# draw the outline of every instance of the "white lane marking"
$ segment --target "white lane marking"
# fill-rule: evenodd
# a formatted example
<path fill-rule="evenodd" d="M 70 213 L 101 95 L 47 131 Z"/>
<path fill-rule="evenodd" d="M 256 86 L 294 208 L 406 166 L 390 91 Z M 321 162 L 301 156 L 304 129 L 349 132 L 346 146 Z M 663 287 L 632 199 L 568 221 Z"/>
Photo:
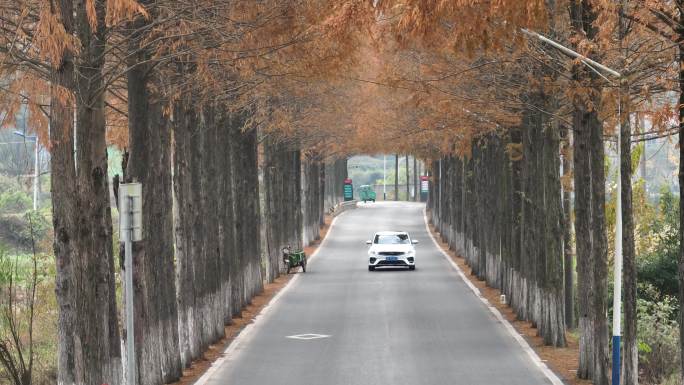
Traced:
<path fill-rule="evenodd" d="M 193 385 L 206 385 L 211 378 L 219 368 L 235 357 L 235 353 L 249 341 L 257 330 L 266 320 L 270 310 L 294 284 L 303 275 L 297 274 L 270 300 L 254 318 L 252 322 L 246 325 L 232 341 L 224 351 L 221 357 L 214 362 L 210 367 Z M 308 259 L 309 262 L 313 260 L 323 248 L 330 236 L 337 219 L 346 213 L 345 211 L 334 217 L 326 235 L 312 255 Z"/>
<path fill-rule="evenodd" d="M 490 311 L 501 323 L 509 334 L 518 342 L 522 349 L 526 352 L 533 362 L 542 372 L 553 385 L 563 385 L 563 383 L 557 375 L 552 371 L 548 367 L 541 359 L 528 343 L 501 314 L 481 293 L 477 287 L 468 279 L 460 268 L 451 258 L 436 240 L 429 228 L 426 210 L 424 207 L 423 214 L 425 227 L 428 234 L 441 254 L 457 272 L 476 297 L 480 299 Z"/>
<path fill-rule="evenodd" d="M 311 340 L 331 337 L 331 335 L 317 334 L 312 333 L 310 334 L 301 334 L 297 335 L 287 336 L 284 338 L 303 340 Z"/>

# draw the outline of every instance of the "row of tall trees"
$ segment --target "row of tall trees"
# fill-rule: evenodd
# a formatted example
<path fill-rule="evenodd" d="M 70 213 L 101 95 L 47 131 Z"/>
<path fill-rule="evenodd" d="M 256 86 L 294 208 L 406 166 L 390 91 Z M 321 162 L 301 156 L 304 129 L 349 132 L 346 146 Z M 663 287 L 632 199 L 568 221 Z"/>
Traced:
<path fill-rule="evenodd" d="M 279 275 L 283 268 L 282 257 L 282 248 L 287 245 L 299 249 L 319 239 L 319 229 L 324 224 L 326 209 L 326 200 L 334 206 L 343 200 L 341 187 L 347 174 L 346 158 L 328 162 L 323 162 L 320 155 L 313 152 L 306 153 L 296 147 L 296 143 L 290 143 L 272 138 L 267 138 L 263 145 L 263 161 L 261 167 L 264 188 L 263 201 L 264 217 L 267 222 L 264 233 L 267 256 L 266 281 L 270 282 Z"/>
<path fill-rule="evenodd" d="M 123 384 L 121 340 L 127 331 L 121 330 L 115 285 L 117 281 L 110 190 L 117 190 L 118 182 L 142 182 L 144 240 L 133 245 L 135 333 L 139 384 L 154 385 L 172 382 L 213 343 L 224 335 L 224 328 L 262 288 L 264 279 L 272 280 L 280 271 L 278 262 L 262 256 L 289 241 L 302 248 L 304 241 L 315 238 L 323 217 L 323 196 L 334 205 L 342 195 L 336 192 L 342 181 L 326 186 L 322 171 L 335 156 L 302 156 L 303 145 L 291 146 L 285 157 L 265 139 L 279 135 L 276 116 L 259 109 L 259 101 L 274 92 L 270 88 L 292 62 L 280 60 L 293 54 L 319 32 L 311 30 L 312 23 L 325 16 L 304 2 L 270 1 L 257 3 L 108 0 L 0 1 L 4 116 L 13 116 L 17 105 L 28 104 L 33 128 L 50 150 L 57 296 L 59 305 L 58 380 L 60 384 Z M 110 181 L 106 149 L 114 143 L 125 150 L 123 174 Z M 261 250 L 261 228 L 265 234 L 288 233 L 271 239 L 268 250 Z M 260 188 L 259 167 L 265 160 L 267 177 Z M 293 24 L 293 13 L 312 17 Z M 266 208 L 268 215 L 262 224 L 260 212 Z M 259 199 L 261 189 L 266 191 L 264 202 Z M 331 162 L 340 169 L 345 161 Z"/>
<path fill-rule="evenodd" d="M 164 141 L 167 153 L 173 156 L 173 163 L 166 157 L 165 167 L 153 168 L 149 162 L 146 170 L 156 170 L 156 175 L 167 175 L 173 179 L 155 186 L 169 191 L 148 191 L 143 205 L 145 240 L 135 244 L 136 345 L 138 350 L 139 381 L 147 385 L 174 382 L 191 362 L 201 357 L 208 346 L 224 336 L 224 327 L 262 290 L 264 282 L 270 282 L 283 272 L 280 249 L 288 244 L 298 247 L 305 246 L 303 233 L 318 232 L 323 214 L 321 197 L 326 188 L 320 174 L 307 175 L 307 168 L 323 169 L 323 160 L 311 161 L 303 157 L 299 150 L 283 151 L 258 143 L 257 130 L 244 131 L 245 113 L 230 114 L 225 107 L 207 105 L 199 110 L 189 105 L 178 105 L 169 126 L 172 141 Z M 261 250 L 261 235 L 266 234 L 267 250 Z M 316 218 L 315 224 L 303 221 L 304 216 Z M 153 152 L 153 143 L 148 143 L 147 157 Z M 131 169 L 133 150 L 132 146 L 127 170 Z M 259 183 L 259 168 L 263 170 L 264 179 Z M 314 202 L 313 207 L 303 206 L 302 202 Z M 173 198 L 164 205 L 162 197 Z M 259 151 L 264 154 L 263 163 L 259 160 Z M 153 136 L 153 142 L 166 135 Z M 170 231 L 171 237 L 161 237 Z M 261 201 L 260 189 L 265 190 Z"/>
<path fill-rule="evenodd" d="M 532 320 L 548 344 L 562 341 L 548 336 L 549 323 L 559 336 L 566 325 L 574 326 L 573 291 L 577 290 L 577 320 L 580 339 L 580 365 L 578 376 L 604 385 L 610 377 L 608 306 L 609 295 L 608 272 L 613 250 L 606 203 L 616 198 L 608 195 L 606 148 L 620 149 L 624 274 L 624 320 L 623 359 L 624 384 L 636 384 L 639 378 L 636 327 L 637 284 L 631 199 L 632 167 L 631 147 L 641 141 L 681 134 L 681 58 L 682 2 L 658 1 L 612 1 L 590 0 L 507 2 L 466 2 L 458 3 L 401 0 L 379 2 L 395 42 L 384 45 L 396 54 L 387 60 L 386 77 L 373 81 L 408 96 L 411 114 L 396 113 L 407 122 L 417 118 L 417 130 L 410 123 L 390 132 L 418 139 L 416 152 L 434 160 L 432 170 L 436 190 L 431 194 L 434 220 L 454 248 L 462 252 L 480 278 L 505 291 L 521 318 Z M 512 256 L 505 235 L 512 231 L 530 265 L 524 265 L 521 279 L 539 287 L 559 304 L 543 303 L 523 285 L 508 287 L 506 261 Z M 585 56 L 621 72 L 620 78 L 525 34 L 523 28 L 538 31 Z M 500 206 L 506 189 L 519 200 L 519 206 Z M 555 166 L 534 168 L 536 163 L 545 158 Z M 633 122 L 646 119 L 648 125 L 634 129 Z M 574 279 L 572 249 L 576 251 L 576 285 Z M 515 220 L 524 223 L 521 229 L 508 228 Z M 542 183 L 550 177 L 562 182 L 554 185 Z M 562 158 L 562 174 L 543 177 L 541 173 L 559 173 Z M 614 140 L 619 126 L 621 131 L 621 143 Z M 560 140 L 562 149 L 548 144 Z M 467 206 L 466 215 L 456 211 Z M 512 210 L 510 220 L 504 210 Z"/>
<path fill-rule="evenodd" d="M 558 147 L 560 142 L 558 132 L 546 127 L 537 114 L 536 119 L 526 120 L 524 126 L 500 136 L 488 135 L 473 143 L 472 157 L 464 158 L 451 156 L 432 162 L 433 188 L 430 194 L 429 205 L 432 221 L 449 245 L 466 259 L 474 274 L 492 287 L 500 289 L 520 319 L 532 321 L 547 345 L 565 346 L 564 298 L 563 293 L 563 260 L 561 187 L 559 169 Z"/>

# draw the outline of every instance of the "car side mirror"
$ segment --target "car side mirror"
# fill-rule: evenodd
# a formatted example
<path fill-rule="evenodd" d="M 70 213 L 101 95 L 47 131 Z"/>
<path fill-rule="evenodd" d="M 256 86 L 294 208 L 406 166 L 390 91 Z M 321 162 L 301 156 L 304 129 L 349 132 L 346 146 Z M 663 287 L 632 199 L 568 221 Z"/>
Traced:
<path fill-rule="evenodd" d="M 366 243 L 367 245 L 371 245 L 372 243 L 372 241 L 371 240 L 367 240 Z"/>
<path fill-rule="evenodd" d="M 415 245 L 416 244 L 420 243 L 419 242 L 418 240 L 412 240 L 411 243 Z"/>

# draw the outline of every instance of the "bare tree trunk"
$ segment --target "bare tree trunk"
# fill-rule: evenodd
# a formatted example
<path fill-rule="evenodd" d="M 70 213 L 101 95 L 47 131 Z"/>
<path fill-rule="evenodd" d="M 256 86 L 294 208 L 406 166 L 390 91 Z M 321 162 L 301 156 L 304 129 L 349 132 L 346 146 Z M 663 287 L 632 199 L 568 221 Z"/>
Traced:
<path fill-rule="evenodd" d="M 562 196 L 563 204 L 563 241 L 564 263 L 564 291 L 565 313 L 565 322 L 567 327 L 571 329 L 575 327 L 575 315 L 574 276 L 575 272 L 572 242 L 572 232 L 573 224 L 571 218 L 571 191 L 567 188 L 563 188 Z M 571 151 L 571 130 L 565 129 L 565 137 L 562 142 L 563 149 L 562 162 L 562 169 L 565 176 L 570 175 L 572 159 Z"/>
<path fill-rule="evenodd" d="M 219 239 L 219 274 L 221 313 L 224 325 L 230 324 L 232 320 L 231 313 L 231 288 L 230 284 L 231 270 L 231 260 L 236 254 L 234 227 L 235 216 L 233 210 L 234 197 L 232 190 L 233 179 L 231 165 L 231 149 L 229 132 L 230 126 L 229 113 L 218 107 L 217 128 L 217 138 L 216 142 L 217 152 L 218 201 Z"/>
<path fill-rule="evenodd" d="M 592 248 L 593 234 L 590 229 L 591 219 L 590 183 L 591 181 L 589 159 L 589 130 L 585 122 L 585 115 L 579 109 L 575 113 L 574 131 L 575 135 L 573 160 L 574 164 L 575 206 L 575 225 L 576 237 L 578 292 L 580 347 L 578 378 L 589 379 L 593 377 L 594 348 L 593 339 L 593 320 L 591 313 L 590 305 L 593 294 L 593 276 L 591 272 L 593 263 Z"/>
<path fill-rule="evenodd" d="M 283 185 L 276 182 L 276 165 L 274 161 L 276 154 L 272 147 L 273 145 L 273 140 L 269 138 L 263 143 L 263 157 L 264 161 L 262 165 L 263 173 L 263 189 L 264 198 L 263 207 L 264 223 L 263 223 L 266 240 L 266 250 L 268 261 L 268 265 L 266 273 L 266 278 L 269 283 L 279 275 L 281 269 L 280 256 L 280 248 L 284 246 L 280 237 L 280 228 L 281 222 L 278 217 L 278 208 L 284 204 L 286 197 L 281 197 L 280 205 L 274 197 L 279 194 L 279 188 Z"/>
<path fill-rule="evenodd" d="M 543 134 L 543 147 L 542 166 L 544 170 L 543 196 L 542 201 L 545 208 L 543 215 L 545 222 L 544 258 L 546 267 L 544 276 L 543 305 L 543 335 L 545 344 L 559 347 L 566 346 L 565 332 L 563 268 L 564 255 L 563 250 L 563 231 L 562 192 L 559 173 L 560 167 L 559 151 L 560 140 L 558 127 L 548 125 Z"/>
<path fill-rule="evenodd" d="M 245 195 L 245 190 L 243 187 L 244 179 L 243 181 L 244 171 L 242 165 L 242 150 L 239 142 L 242 128 L 244 124 L 245 119 L 243 111 L 231 114 L 230 120 L 229 135 L 231 135 L 230 146 L 232 182 L 231 180 L 232 194 L 235 198 L 233 201 L 233 211 L 236 219 L 233 225 L 234 229 L 234 235 L 235 253 L 230 266 L 230 271 L 232 316 L 236 316 L 240 314 L 243 307 L 246 304 L 244 298 L 244 277 L 243 273 L 246 260 L 244 246 L 246 242 L 242 228 L 245 225 L 242 219 L 244 218 L 243 203 L 241 195 Z"/>
<path fill-rule="evenodd" d="M 574 107 L 574 123 L 577 142 L 574 154 L 575 163 L 576 213 L 576 230 L 578 266 L 578 292 L 580 311 L 580 367 L 578 371 L 578 377 L 592 379 L 596 385 L 607 385 L 609 368 L 607 310 L 607 248 L 605 210 L 605 183 L 603 133 L 603 127 L 596 110 L 587 106 L 585 100 L 577 98 L 573 101 Z M 573 28 L 578 34 L 584 34 L 588 40 L 595 40 L 598 30 L 594 24 L 596 13 L 591 2 L 584 0 L 571 3 L 570 9 Z M 592 95 L 599 95 L 602 88 L 596 74 L 583 66 L 577 67 L 576 80 L 593 91 Z M 599 103 L 594 96 L 592 102 Z"/>
<path fill-rule="evenodd" d="M 597 112 L 592 111 L 593 118 L 589 126 L 591 130 L 590 139 L 591 185 L 592 215 L 592 225 L 591 230 L 594 235 L 594 240 L 592 245 L 594 286 L 592 290 L 594 294 L 592 303 L 594 320 L 595 374 L 594 378 L 595 385 L 605 385 L 609 383 L 608 373 L 609 369 L 609 351 L 608 340 L 609 336 L 607 318 L 607 306 L 608 290 L 607 286 L 608 268 L 605 210 L 605 185 L 603 131 L 603 127 L 598 119 Z"/>
<path fill-rule="evenodd" d="M 94 14 L 99 26 L 92 31 L 84 8 L 74 9 L 71 1 L 61 0 L 54 5 L 67 33 L 78 36 L 82 46 L 77 58 L 65 53 L 61 66 L 52 71 L 53 83 L 51 125 L 50 135 L 53 157 L 52 165 L 53 221 L 55 235 L 54 248 L 57 265 L 56 290 L 60 310 L 59 323 L 58 382 L 66 384 L 103 384 L 118 385 L 122 382 L 120 342 L 115 301 L 115 283 L 112 241 L 112 224 L 107 173 L 106 131 L 102 73 L 104 65 L 105 5 L 103 1 L 94 2 Z M 76 112 L 76 128 L 74 124 L 73 106 Z M 65 90 L 72 92 L 69 96 Z"/>
<path fill-rule="evenodd" d="M 678 59 L 679 65 L 679 76 L 678 80 L 679 84 L 679 148 L 680 152 L 679 157 L 679 175 L 680 203 L 679 207 L 680 213 L 680 217 L 679 240 L 680 244 L 678 269 L 679 283 L 679 303 L 680 309 L 684 309 L 684 43 L 680 43 Z M 684 311 L 679 311 L 680 340 L 680 359 L 682 367 L 681 375 L 680 379 L 684 384 Z M 679 0 L 675 3 L 680 7 L 684 6 L 684 1 Z M 680 34 L 680 42 L 684 34 L 684 30 Z"/>
<path fill-rule="evenodd" d="M 141 63 L 149 59 L 149 55 L 140 49 L 140 36 L 132 36 L 130 61 L 131 69 L 128 73 L 129 156 L 126 173 L 127 182 L 135 181 L 143 184 L 143 240 L 134 245 L 135 289 L 135 316 L 138 368 L 146 368 L 138 372 L 138 384 L 151 385 L 173 382 L 182 376 L 178 344 L 178 318 L 175 281 L 173 230 L 172 197 L 170 147 L 170 130 L 164 117 L 159 102 L 151 102 L 153 97 L 149 91 L 148 66 Z M 141 19 L 132 24 L 141 29 L 145 22 Z"/>
<path fill-rule="evenodd" d="M 624 374 L 623 385 L 638 385 L 637 315 L 637 275 L 634 236 L 631 178 L 632 174 L 631 155 L 631 131 L 628 112 L 624 110 L 622 116 L 621 141 L 620 145 L 621 153 L 620 159 L 621 175 L 622 221 L 622 241 L 624 308 L 623 370 Z M 627 102 L 629 96 L 625 94 L 623 101 Z"/>
<path fill-rule="evenodd" d="M 238 249 L 239 261 L 236 280 L 232 282 L 233 290 L 237 291 L 233 297 L 237 302 L 234 306 L 235 315 L 239 314 L 242 308 L 251 301 L 252 297 L 263 290 L 261 267 L 260 243 L 258 239 L 260 232 L 258 165 L 257 160 L 257 139 L 255 130 L 243 131 L 244 118 L 248 112 L 242 110 L 232 126 L 232 134 L 235 147 L 233 154 L 233 166 L 236 222 L 236 244 Z M 298 177 L 295 183 L 299 181 Z"/>
<path fill-rule="evenodd" d="M 414 186 L 414 201 L 420 201 L 420 195 L 419 178 L 419 174 L 418 163 L 416 158 L 414 154 L 413 161 L 413 166 L 414 174 L 413 172 Z"/>
<path fill-rule="evenodd" d="M 518 317 L 523 320 L 524 299 L 522 295 L 523 277 L 523 248 L 522 244 L 523 240 L 522 233 L 523 219 L 523 173 L 522 169 L 523 163 L 522 149 L 518 156 L 514 156 L 511 160 L 511 209 L 512 213 L 511 234 L 511 284 L 511 294 L 509 300 Z M 521 128 L 512 128 L 510 131 L 510 141 L 513 148 L 522 146 L 523 129 Z"/>
<path fill-rule="evenodd" d="M 56 293 L 59 307 L 58 334 L 58 383 L 63 384 L 76 384 L 74 339 L 76 335 L 76 318 L 75 299 L 76 291 L 73 259 L 78 258 L 78 250 L 75 243 L 76 219 L 77 206 L 76 197 L 77 191 L 75 169 L 75 160 L 73 156 L 74 141 L 73 112 L 73 102 L 57 96 L 56 92 L 62 92 L 56 87 L 63 87 L 69 89 L 73 88 L 73 60 L 68 55 L 64 60 L 62 67 L 53 72 L 50 124 L 51 160 L 50 164 L 53 177 L 51 179 L 53 226 L 55 236 L 53 245 L 56 261 Z M 73 10 L 69 7 L 63 7 L 62 17 L 68 32 L 72 31 L 69 24 Z"/>
<path fill-rule="evenodd" d="M 191 117 L 192 112 L 182 102 L 174 109 L 173 140 L 173 155 L 174 227 L 175 254 L 177 262 L 176 280 L 177 284 L 179 347 L 181 363 L 184 368 L 189 367 L 193 359 L 197 357 L 199 353 L 193 338 L 195 304 L 194 271 L 192 247 L 192 238 L 191 213 L 193 209 L 193 202 L 191 194 L 191 183 L 190 128 L 194 121 Z"/>
<path fill-rule="evenodd" d="M 205 206 L 203 207 L 206 230 L 204 234 L 205 260 L 205 269 L 204 278 L 206 286 L 205 301 L 207 310 L 203 320 L 207 338 L 207 343 L 211 344 L 220 339 L 224 336 L 224 319 L 222 309 L 220 278 L 220 237 L 218 184 L 219 178 L 218 134 L 217 115 L 220 108 L 213 103 L 208 103 L 204 108 L 203 114 L 205 123 L 205 131 L 202 143 L 202 151 L 204 155 L 204 160 L 202 169 L 203 177 L 203 199 Z M 257 234 L 250 242 L 258 243 L 260 238 Z M 255 169 L 255 176 L 259 175 Z M 253 198 L 258 199 L 258 195 Z"/>

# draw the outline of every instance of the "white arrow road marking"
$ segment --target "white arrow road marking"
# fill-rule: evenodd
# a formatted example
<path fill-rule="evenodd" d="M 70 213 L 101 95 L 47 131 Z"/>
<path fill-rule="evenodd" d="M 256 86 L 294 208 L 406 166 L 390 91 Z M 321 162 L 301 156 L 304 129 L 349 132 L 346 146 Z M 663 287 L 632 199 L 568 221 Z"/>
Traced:
<path fill-rule="evenodd" d="M 309 340 L 327 338 L 331 337 L 330 335 L 316 334 L 298 334 L 300 335 L 296 335 L 286 336 L 286 338 L 304 340 Z"/>

